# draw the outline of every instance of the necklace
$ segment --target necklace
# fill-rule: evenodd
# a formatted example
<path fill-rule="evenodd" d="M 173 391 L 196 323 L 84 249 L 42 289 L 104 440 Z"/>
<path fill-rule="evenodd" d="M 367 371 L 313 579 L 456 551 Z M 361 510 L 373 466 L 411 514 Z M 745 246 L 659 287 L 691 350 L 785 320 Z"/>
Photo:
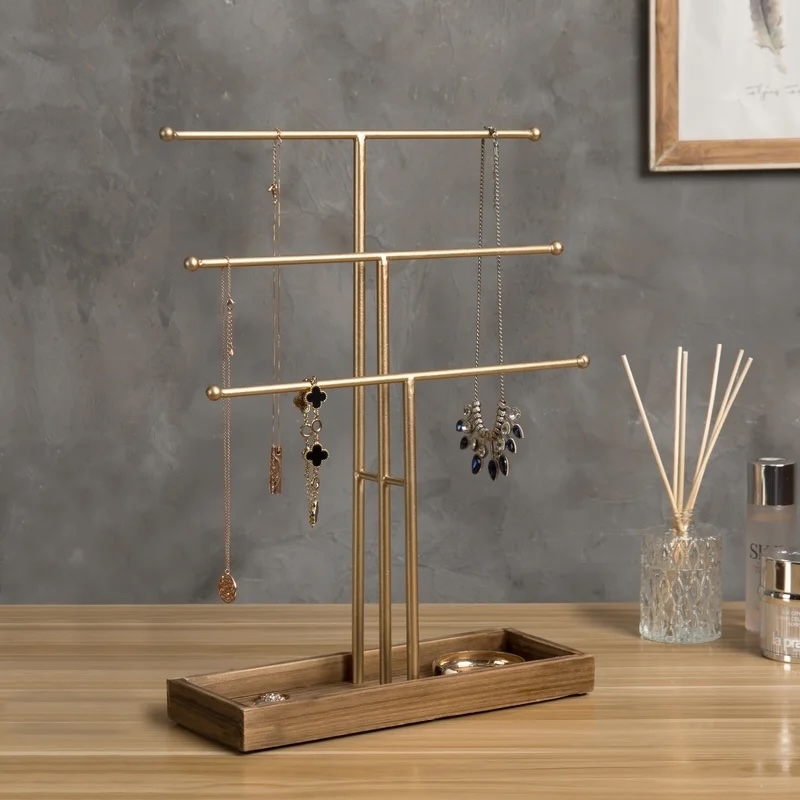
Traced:
<path fill-rule="evenodd" d="M 496 479 L 498 471 L 505 476 L 509 471 L 509 460 L 506 452 L 515 453 L 517 449 L 516 439 L 524 439 L 524 433 L 518 421 L 521 415 L 518 408 L 508 406 L 506 400 L 504 378 L 502 372 L 499 377 L 499 399 L 493 427 L 489 428 L 484 424 L 479 396 L 479 377 L 475 376 L 472 402 L 464 406 L 464 418 L 457 421 L 456 430 L 461 433 L 460 448 L 473 450 L 471 465 L 472 473 L 477 475 L 481 470 L 484 460 L 488 458 L 487 472 L 492 480 Z M 496 131 L 493 127 L 487 127 L 493 143 L 493 199 L 496 247 L 500 247 L 499 158 L 499 143 Z M 481 339 L 482 281 L 482 256 L 477 259 L 476 298 L 475 367 L 480 367 Z M 504 365 L 502 279 L 501 256 L 496 257 L 497 310 L 498 330 L 498 364 Z M 478 228 L 478 247 L 483 248 L 483 231 L 485 196 L 485 137 L 481 141 L 480 166 Z"/>
<path fill-rule="evenodd" d="M 272 496 L 282 492 L 282 448 L 280 434 L 281 397 L 277 394 L 272 394 L 272 437 L 269 464 L 269 492 Z M 281 377 L 281 268 L 275 265 L 272 269 L 272 317 L 273 339 L 273 371 L 272 376 L 273 384 L 280 384 Z M 273 140 L 272 155 L 272 182 L 269 189 L 273 202 L 273 217 L 272 232 L 273 256 L 278 255 L 280 232 L 280 161 L 279 154 L 281 142 L 280 131 L 277 131 L 277 137 Z"/>
<path fill-rule="evenodd" d="M 231 573 L 231 411 L 231 399 L 223 396 L 223 484 L 224 506 L 224 552 L 225 564 L 224 571 L 218 582 L 218 592 L 220 599 L 227 603 L 233 602 L 237 595 L 237 585 Z M 233 345 L 233 311 L 235 303 L 232 296 L 231 281 L 231 267 L 229 259 L 227 266 L 221 270 L 221 288 L 220 295 L 222 346 L 222 388 L 231 388 L 231 369 L 234 352 Z"/>

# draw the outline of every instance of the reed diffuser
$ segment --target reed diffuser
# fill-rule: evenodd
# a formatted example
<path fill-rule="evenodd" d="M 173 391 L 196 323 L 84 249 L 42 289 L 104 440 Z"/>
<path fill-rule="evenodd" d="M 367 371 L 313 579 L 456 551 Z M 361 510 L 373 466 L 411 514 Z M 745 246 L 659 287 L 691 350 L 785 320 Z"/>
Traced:
<path fill-rule="evenodd" d="M 622 361 L 671 509 L 671 518 L 667 526 L 644 534 L 642 541 L 640 607 L 640 633 L 643 638 L 670 643 L 696 643 L 712 641 L 721 635 L 721 564 L 722 544 L 720 531 L 713 526 L 696 522 L 694 516 L 695 505 L 713 450 L 753 360 L 749 357 L 742 368 L 744 351 L 740 350 L 721 400 L 714 415 L 722 347 L 718 343 L 712 375 L 709 401 L 694 470 L 689 481 L 686 469 L 686 442 L 688 379 L 688 350 L 677 348 L 674 415 L 672 481 L 668 476 L 626 355 L 622 355 Z"/>

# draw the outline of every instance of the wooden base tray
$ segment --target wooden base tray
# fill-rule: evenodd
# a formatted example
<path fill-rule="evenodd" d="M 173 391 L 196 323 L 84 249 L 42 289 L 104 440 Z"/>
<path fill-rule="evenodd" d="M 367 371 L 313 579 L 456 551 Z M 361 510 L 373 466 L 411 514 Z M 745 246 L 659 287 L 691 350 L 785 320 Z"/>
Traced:
<path fill-rule="evenodd" d="M 351 654 L 340 653 L 259 667 L 167 680 L 167 713 L 172 721 L 205 737 L 243 752 L 247 752 L 554 699 L 591 692 L 594 687 L 594 657 L 579 651 L 508 628 L 498 628 L 420 642 L 420 678 L 409 682 L 405 678 L 406 646 L 392 647 L 393 682 L 379 684 L 379 650 L 365 652 L 365 682 L 358 685 L 350 684 Z M 497 650 L 522 656 L 526 661 L 459 674 L 433 675 L 432 660 L 448 653 L 466 650 Z M 274 691 L 287 696 L 282 702 L 254 706 L 256 696 Z"/>

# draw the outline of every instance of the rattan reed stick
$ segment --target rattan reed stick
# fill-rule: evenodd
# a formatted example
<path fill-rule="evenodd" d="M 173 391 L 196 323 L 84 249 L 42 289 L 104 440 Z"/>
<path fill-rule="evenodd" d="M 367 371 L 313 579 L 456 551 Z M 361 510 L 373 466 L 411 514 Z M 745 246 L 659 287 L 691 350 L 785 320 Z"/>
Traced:
<path fill-rule="evenodd" d="M 712 438 L 714 430 L 716 430 L 722 414 L 729 400 L 744 353 L 744 350 L 740 350 L 734 364 L 733 369 L 721 401 L 716 420 L 712 429 Z M 702 454 L 705 458 L 706 453 Z M 710 442 L 708 449 L 710 451 Z"/>
<path fill-rule="evenodd" d="M 712 377 L 708 409 L 694 473 L 685 504 L 686 478 L 686 436 L 688 385 L 688 351 L 678 348 L 676 372 L 674 450 L 673 459 L 673 483 L 669 481 L 639 392 L 626 355 L 621 356 L 626 373 L 658 470 L 672 508 L 676 536 L 686 532 L 713 449 L 753 361 L 750 357 L 741 372 L 739 370 L 745 351 L 740 350 L 721 401 L 713 426 L 711 422 L 717 390 L 722 346 L 718 343 Z"/>
<path fill-rule="evenodd" d="M 711 423 L 716 395 L 722 346 L 719 342 L 716 347 L 715 361 L 713 372 L 708 406 L 704 428 L 692 482 L 696 480 L 705 451 L 707 444 L 711 426 Z"/>
<path fill-rule="evenodd" d="M 681 363 L 680 384 L 680 426 L 679 459 L 678 490 L 676 498 L 676 506 L 679 511 L 684 510 L 685 471 L 686 449 L 686 413 L 688 386 L 688 351 L 684 350 L 682 353 Z"/>
<path fill-rule="evenodd" d="M 672 491 L 679 509 L 680 505 L 678 502 L 679 492 L 678 483 L 679 485 L 680 437 L 680 415 L 681 393 L 681 379 L 682 347 L 678 347 L 676 359 L 674 411 L 673 444 L 673 460 Z"/>
<path fill-rule="evenodd" d="M 667 493 L 668 498 L 672 508 L 673 514 L 677 517 L 678 513 L 675 498 L 661 458 L 635 381 L 626 355 L 622 355 L 622 360 L 635 401 L 636 402 L 657 467 Z"/>
<path fill-rule="evenodd" d="M 712 452 L 729 412 L 735 401 L 740 389 L 753 361 L 753 358 L 748 358 L 726 405 L 720 409 L 720 413 L 705 454 L 696 479 L 693 484 L 687 503 L 687 509 L 690 513 L 693 511 L 702 480 Z"/>

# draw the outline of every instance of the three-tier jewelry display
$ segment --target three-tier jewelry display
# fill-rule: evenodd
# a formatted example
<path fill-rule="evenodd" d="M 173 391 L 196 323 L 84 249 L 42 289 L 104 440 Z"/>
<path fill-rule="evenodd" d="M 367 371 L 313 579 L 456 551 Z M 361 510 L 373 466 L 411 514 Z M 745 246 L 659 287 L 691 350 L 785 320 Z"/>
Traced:
<path fill-rule="evenodd" d="M 244 752 L 588 693 L 594 688 L 593 656 L 507 627 L 419 641 L 416 439 L 416 386 L 424 381 L 474 377 L 476 384 L 475 398 L 455 425 L 463 449 L 471 448 L 473 472 L 479 472 L 484 459 L 493 480 L 508 470 L 507 452 L 515 452 L 515 437 L 522 437 L 517 409 L 505 405 L 502 374 L 589 366 L 585 355 L 559 360 L 504 364 L 500 329 L 500 363 L 486 366 L 476 365 L 464 368 L 398 373 L 390 371 L 390 264 L 400 261 L 492 257 L 498 258 L 498 305 L 500 300 L 499 257 L 561 254 L 562 244 L 499 246 L 499 221 L 497 247 L 482 246 L 484 141 L 491 139 L 495 147 L 494 204 L 498 210 L 496 151 L 498 139 L 540 140 L 539 129 L 446 131 L 179 131 L 164 127 L 159 134 L 163 142 L 199 140 L 348 140 L 353 144 L 353 252 L 346 253 L 210 258 L 188 257 L 183 264 L 187 270 L 221 269 L 228 280 L 228 312 L 231 308 L 230 271 L 244 267 L 291 267 L 297 265 L 353 263 L 353 375 L 256 386 L 211 385 L 205 392 L 211 401 L 222 401 L 229 430 L 230 400 L 238 397 L 295 395 L 295 404 L 304 411 L 314 410 L 330 389 L 353 389 L 352 639 L 350 651 L 277 664 L 167 680 L 168 716 L 175 722 L 210 739 Z M 477 248 L 365 252 L 367 145 L 368 140 L 482 139 L 481 143 L 481 221 Z M 365 650 L 365 504 L 367 483 L 377 488 L 379 635 L 378 649 Z M 391 490 L 403 491 L 405 512 L 405 644 L 392 646 L 391 589 Z M 366 370 L 366 265 L 375 264 L 377 320 L 377 365 L 372 375 Z M 391 475 L 390 385 L 403 387 L 403 475 Z M 367 471 L 365 388 L 377 386 L 377 470 Z M 501 376 L 501 399 L 495 419 L 483 420 L 477 394 L 477 379 L 493 375 Z M 220 596 L 228 602 L 236 596 L 229 551 L 230 497 L 226 492 L 226 569 L 220 581 Z M 309 439 L 316 442 L 305 454 L 316 470 L 327 453 L 314 438 L 320 427 L 317 416 L 307 415 Z M 225 281 L 223 277 L 223 351 L 232 354 L 232 341 L 225 339 Z M 225 449 L 226 481 L 230 481 L 229 437 Z M 316 500 L 309 500 L 310 523 L 315 523 Z M 277 187 L 273 160 L 273 196 Z"/>

